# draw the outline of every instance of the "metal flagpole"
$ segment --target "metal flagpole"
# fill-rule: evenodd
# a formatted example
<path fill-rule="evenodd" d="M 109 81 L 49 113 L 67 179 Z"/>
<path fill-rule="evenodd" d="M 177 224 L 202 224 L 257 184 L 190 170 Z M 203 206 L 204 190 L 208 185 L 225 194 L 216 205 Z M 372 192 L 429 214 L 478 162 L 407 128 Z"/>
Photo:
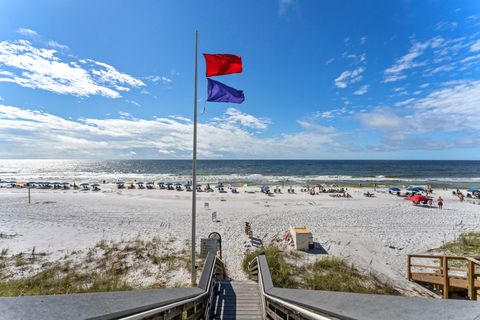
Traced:
<path fill-rule="evenodd" d="M 195 73 L 194 80 L 195 78 L 194 87 L 194 115 L 193 138 L 193 149 L 192 172 L 192 185 L 193 189 L 192 194 L 192 223 L 191 254 L 192 265 L 191 266 L 191 280 L 192 286 L 196 286 L 196 250 L 195 252 L 196 244 L 196 186 L 196 169 L 197 147 L 197 88 L 198 72 L 197 73 L 198 66 L 198 29 L 195 32 Z"/>

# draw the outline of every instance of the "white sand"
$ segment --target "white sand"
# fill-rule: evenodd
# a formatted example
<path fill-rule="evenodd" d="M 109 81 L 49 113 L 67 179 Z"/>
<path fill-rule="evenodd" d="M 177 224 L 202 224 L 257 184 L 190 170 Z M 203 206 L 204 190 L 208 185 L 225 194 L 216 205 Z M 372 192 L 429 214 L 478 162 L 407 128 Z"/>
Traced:
<path fill-rule="evenodd" d="M 332 198 L 325 194 L 312 196 L 304 193 L 276 195 L 272 197 L 259 193 L 249 194 L 240 189 L 240 194 L 198 193 L 197 211 L 197 251 L 201 237 L 207 237 L 210 232 L 217 231 L 223 236 L 223 254 L 230 277 L 241 280 L 246 278 L 241 269 L 242 258 L 250 243 L 244 232 L 244 221 L 251 222 L 254 235 L 268 242 L 276 236 L 281 237 L 292 226 L 308 226 L 312 229 L 314 238 L 331 255 L 347 257 L 364 270 L 373 269 L 389 279 L 396 285 L 412 294 L 417 294 L 418 287 L 405 280 L 406 254 L 421 252 L 441 246 L 443 242 L 452 239 L 461 232 L 480 229 L 480 206 L 469 202 L 460 203 L 449 191 L 435 191 L 435 199 L 439 194 L 445 199 L 444 209 L 416 207 L 401 198 L 378 192 L 376 198 L 366 198 L 361 195 L 367 189 L 348 189 L 354 199 Z M 119 240 L 138 236 L 148 239 L 158 236 L 162 238 L 176 237 L 175 247 L 182 248 L 191 236 L 191 193 L 161 190 L 115 190 L 114 185 L 102 185 L 102 192 L 32 190 L 32 204 L 27 203 L 27 189 L 0 189 L 0 232 L 4 235 L 0 240 L 0 249 L 8 247 L 9 253 L 30 252 L 34 246 L 37 252 L 44 251 L 51 253 L 50 258 L 59 257 L 69 251 L 93 247 L 99 240 Z M 219 223 L 210 221 L 213 210 L 217 212 Z M 308 255 L 307 260 L 315 259 L 319 255 Z M 182 273 L 179 278 L 185 277 L 188 284 L 188 274 Z M 205 201 L 209 203 L 210 211 L 204 208 Z"/>

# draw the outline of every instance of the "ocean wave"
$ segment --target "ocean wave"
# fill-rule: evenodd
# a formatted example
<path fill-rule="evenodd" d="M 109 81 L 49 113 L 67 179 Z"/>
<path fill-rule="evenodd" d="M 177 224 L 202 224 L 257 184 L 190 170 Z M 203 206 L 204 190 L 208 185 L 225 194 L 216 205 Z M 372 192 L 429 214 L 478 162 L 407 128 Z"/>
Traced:
<path fill-rule="evenodd" d="M 308 183 L 359 182 L 396 183 L 442 183 L 446 184 L 451 183 L 480 183 L 480 177 L 387 177 L 382 175 L 372 176 L 328 175 L 307 175 L 303 176 L 295 175 L 273 175 L 251 174 L 200 174 L 196 177 L 199 183 L 213 183 L 222 182 L 226 183 L 271 184 Z M 191 180 L 191 175 L 168 173 L 170 174 L 143 173 L 97 172 L 51 172 L 39 174 L 37 173 L 22 173 L 0 172 L 0 179 L 4 181 L 16 180 L 33 181 L 61 181 L 78 182 L 82 181 L 97 182 L 110 182 L 134 180 L 141 181 L 172 182 L 177 182 L 181 183 Z"/>

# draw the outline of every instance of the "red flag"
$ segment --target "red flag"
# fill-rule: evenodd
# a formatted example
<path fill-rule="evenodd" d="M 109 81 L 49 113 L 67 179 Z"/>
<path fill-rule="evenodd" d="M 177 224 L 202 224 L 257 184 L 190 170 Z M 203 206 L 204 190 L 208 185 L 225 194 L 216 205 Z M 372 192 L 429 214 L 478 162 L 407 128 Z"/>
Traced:
<path fill-rule="evenodd" d="M 216 76 L 242 72 L 242 64 L 241 57 L 236 55 L 228 54 L 203 54 L 205 58 L 206 62 L 206 76 L 208 77 L 212 76 Z"/>

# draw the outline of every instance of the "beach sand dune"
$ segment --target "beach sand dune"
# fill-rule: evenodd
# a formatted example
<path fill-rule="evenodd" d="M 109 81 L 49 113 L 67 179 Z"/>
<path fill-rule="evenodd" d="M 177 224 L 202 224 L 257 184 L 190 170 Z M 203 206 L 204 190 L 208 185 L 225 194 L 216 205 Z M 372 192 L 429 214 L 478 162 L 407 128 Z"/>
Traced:
<path fill-rule="evenodd" d="M 364 270 L 373 270 L 412 294 L 416 294 L 415 286 L 405 280 L 406 254 L 420 252 L 440 246 L 463 231 L 480 230 L 480 206 L 465 202 L 461 203 L 447 191 L 437 191 L 434 196 L 441 195 L 445 200 L 444 209 L 416 207 L 399 197 L 380 193 L 373 199 L 361 196 L 365 189 L 348 189 L 353 199 L 333 198 L 325 194 L 313 196 L 304 193 L 296 194 L 279 194 L 271 197 L 261 193 L 249 194 L 240 190 L 240 194 L 198 193 L 197 241 L 214 231 L 219 232 L 223 240 L 223 254 L 230 277 L 243 281 L 246 277 L 241 270 L 241 263 L 245 252 L 254 249 L 244 231 L 244 222 L 250 222 L 255 236 L 265 243 L 283 236 L 290 226 L 309 226 L 313 232 L 314 240 L 330 255 L 346 257 Z M 191 193 L 161 190 L 115 190 L 114 186 L 102 186 L 102 192 L 32 190 L 32 203 L 28 205 L 26 189 L 0 189 L 0 232 L 4 235 L 0 239 L 0 248 L 9 248 L 9 253 L 30 252 L 34 246 L 37 251 L 48 252 L 50 259 L 58 258 L 68 252 L 93 247 L 99 240 L 119 240 L 137 237 L 148 239 L 155 237 L 176 239 L 172 245 L 180 251 L 189 243 L 191 228 Z M 319 258 L 319 254 L 308 254 L 304 261 L 309 261 Z M 219 222 L 212 222 L 212 212 L 216 212 Z M 207 201 L 209 210 L 203 206 Z"/>

